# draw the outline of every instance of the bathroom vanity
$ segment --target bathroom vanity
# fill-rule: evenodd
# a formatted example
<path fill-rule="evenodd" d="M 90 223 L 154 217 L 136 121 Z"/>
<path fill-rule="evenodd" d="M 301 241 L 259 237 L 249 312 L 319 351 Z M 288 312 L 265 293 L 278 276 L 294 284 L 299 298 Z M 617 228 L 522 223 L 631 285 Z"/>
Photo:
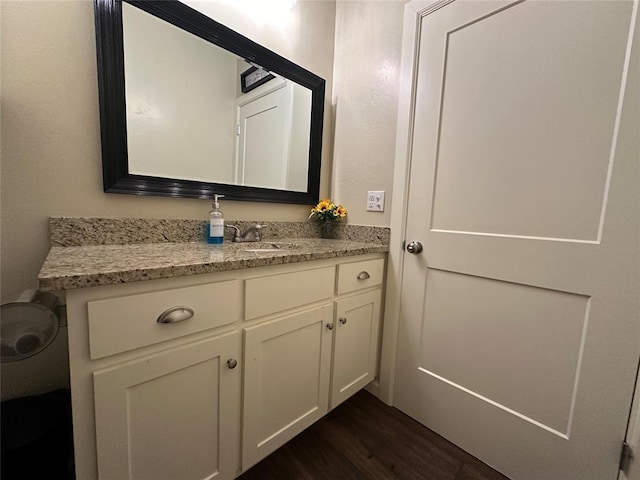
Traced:
<path fill-rule="evenodd" d="M 200 243 L 71 247 L 53 247 L 40 274 L 41 286 L 66 295 L 77 478 L 232 479 L 275 450 L 376 378 L 379 345 L 382 293 L 387 247 L 379 244 L 312 239 L 287 242 L 209 246 Z"/>

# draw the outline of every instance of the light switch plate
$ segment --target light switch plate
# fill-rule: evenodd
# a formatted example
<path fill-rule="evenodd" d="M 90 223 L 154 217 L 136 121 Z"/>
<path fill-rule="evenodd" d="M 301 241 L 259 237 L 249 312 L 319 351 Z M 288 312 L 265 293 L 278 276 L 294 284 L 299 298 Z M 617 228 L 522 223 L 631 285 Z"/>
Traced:
<path fill-rule="evenodd" d="M 384 211 L 384 203 L 385 191 L 368 191 L 367 198 L 367 211 L 382 212 Z"/>

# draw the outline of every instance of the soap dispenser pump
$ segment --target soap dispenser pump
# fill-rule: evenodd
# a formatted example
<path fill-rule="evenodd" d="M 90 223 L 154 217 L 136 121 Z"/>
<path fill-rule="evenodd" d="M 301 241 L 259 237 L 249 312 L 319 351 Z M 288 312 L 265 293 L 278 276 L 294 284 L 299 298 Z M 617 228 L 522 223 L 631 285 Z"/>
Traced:
<path fill-rule="evenodd" d="M 224 218 L 222 213 L 219 208 L 219 198 L 225 197 L 222 195 L 214 194 L 212 209 L 209 213 L 209 225 L 207 231 L 207 243 L 212 244 L 222 244 L 224 240 Z"/>

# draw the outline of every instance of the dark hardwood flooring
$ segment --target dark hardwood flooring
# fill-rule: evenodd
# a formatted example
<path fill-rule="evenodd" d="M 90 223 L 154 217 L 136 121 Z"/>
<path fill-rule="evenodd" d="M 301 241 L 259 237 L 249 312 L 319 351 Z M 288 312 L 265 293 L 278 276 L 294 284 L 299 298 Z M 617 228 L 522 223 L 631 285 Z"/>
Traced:
<path fill-rule="evenodd" d="M 393 407 L 389 407 L 367 392 L 361 391 L 338 407 L 285 445 L 239 477 L 239 480 L 376 480 L 508 480 L 507 478 L 472 456 Z"/>

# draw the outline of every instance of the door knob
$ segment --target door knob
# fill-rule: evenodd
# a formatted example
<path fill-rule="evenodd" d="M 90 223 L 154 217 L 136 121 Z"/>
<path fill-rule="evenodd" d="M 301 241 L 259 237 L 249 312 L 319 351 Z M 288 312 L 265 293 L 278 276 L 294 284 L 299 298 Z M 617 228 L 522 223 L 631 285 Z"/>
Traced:
<path fill-rule="evenodd" d="M 418 254 L 422 252 L 423 248 L 422 244 L 420 242 L 412 241 L 406 247 L 407 252 L 408 252 L 412 254 Z"/>
<path fill-rule="evenodd" d="M 238 361 L 234 359 L 230 359 L 227 361 L 227 365 L 229 369 L 234 369 L 237 365 Z"/>

